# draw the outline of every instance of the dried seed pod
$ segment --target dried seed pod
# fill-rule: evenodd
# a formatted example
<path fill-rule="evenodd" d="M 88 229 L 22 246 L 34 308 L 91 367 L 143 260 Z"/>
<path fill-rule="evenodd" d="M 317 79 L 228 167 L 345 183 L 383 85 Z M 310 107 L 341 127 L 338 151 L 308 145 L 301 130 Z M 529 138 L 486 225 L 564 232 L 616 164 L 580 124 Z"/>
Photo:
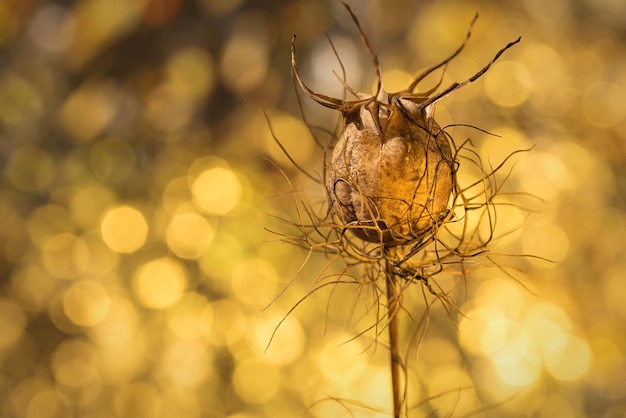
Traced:
<path fill-rule="evenodd" d="M 382 90 L 377 99 L 355 105 L 344 113 L 344 129 L 326 167 L 326 186 L 336 214 L 351 231 L 362 239 L 372 242 L 382 242 L 390 245 L 403 244 L 421 239 L 448 211 L 448 202 L 453 189 L 454 181 L 453 157 L 448 140 L 430 114 L 429 109 L 419 106 L 426 99 L 420 95 L 406 94 L 387 95 Z"/>
<path fill-rule="evenodd" d="M 340 100 L 313 91 L 306 86 L 299 74 L 295 58 L 295 35 L 292 44 L 292 68 L 297 81 L 308 96 L 324 106 L 340 111 L 343 116 L 343 129 L 325 168 L 326 186 L 334 213 L 346 228 L 365 241 L 381 243 L 387 246 L 407 244 L 425 239 L 445 219 L 449 211 L 448 203 L 454 190 L 455 180 L 455 163 L 448 137 L 433 118 L 433 107 L 436 102 L 466 84 L 474 81 L 487 71 L 503 52 L 518 42 L 519 38 L 499 51 L 493 60 L 472 77 L 461 83 L 455 83 L 435 95 L 439 85 L 426 92 L 418 94 L 413 92 L 419 82 L 432 72 L 446 65 L 461 52 L 470 36 L 473 20 L 464 42 L 450 57 L 420 74 L 406 90 L 391 94 L 383 90 L 378 60 L 356 17 L 348 5 L 343 3 L 350 14 L 371 57 L 377 74 L 377 90 L 374 96 L 355 92 L 346 85 L 347 89 L 357 96 L 357 100 Z"/>

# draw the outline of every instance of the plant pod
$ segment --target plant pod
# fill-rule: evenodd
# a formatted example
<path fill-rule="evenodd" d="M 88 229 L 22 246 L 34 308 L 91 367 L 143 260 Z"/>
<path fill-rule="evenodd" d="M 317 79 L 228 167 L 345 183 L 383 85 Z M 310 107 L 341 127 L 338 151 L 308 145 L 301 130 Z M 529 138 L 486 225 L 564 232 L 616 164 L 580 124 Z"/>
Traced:
<path fill-rule="evenodd" d="M 389 95 L 383 88 L 378 60 L 356 17 L 348 5 L 342 2 L 350 14 L 373 61 L 377 77 L 376 93 L 372 95 L 355 92 L 341 79 L 346 89 L 356 96 L 356 100 L 341 100 L 312 91 L 300 78 L 295 57 L 295 35 L 291 45 L 292 70 L 297 81 L 306 94 L 321 105 L 341 112 L 343 117 L 343 129 L 329 159 L 325 163 L 325 182 L 332 210 L 341 223 L 340 227 L 347 229 L 363 240 L 388 246 L 409 244 L 432 236 L 449 212 L 448 204 L 455 187 L 455 162 L 447 135 L 433 119 L 434 104 L 458 89 L 482 76 L 501 55 L 505 51 L 519 42 L 521 37 L 502 48 L 488 64 L 467 80 L 453 84 L 435 94 L 439 85 L 423 93 L 413 93 L 419 83 L 434 71 L 445 66 L 461 52 L 470 36 L 472 27 L 477 17 L 472 21 L 465 40 L 455 52 L 443 61 L 423 71 L 406 89 Z"/>
<path fill-rule="evenodd" d="M 325 168 L 326 176 L 326 187 L 332 203 L 333 211 L 347 228 L 361 239 L 390 245 L 405 244 L 422 239 L 448 212 L 448 204 L 454 185 L 453 157 L 447 137 L 431 116 L 429 109 L 419 105 L 427 99 L 422 96 L 411 94 L 387 95 L 382 89 L 379 98 L 355 104 L 344 111 L 344 128 Z"/>

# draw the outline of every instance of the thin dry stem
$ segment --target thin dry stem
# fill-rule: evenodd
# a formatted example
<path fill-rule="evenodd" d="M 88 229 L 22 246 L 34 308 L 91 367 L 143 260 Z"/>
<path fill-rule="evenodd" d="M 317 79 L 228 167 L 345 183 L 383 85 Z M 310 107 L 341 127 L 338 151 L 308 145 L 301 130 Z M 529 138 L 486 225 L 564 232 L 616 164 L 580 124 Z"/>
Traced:
<path fill-rule="evenodd" d="M 398 316 L 402 303 L 402 293 L 397 291 L 397 280 L 392 262 L 388 261 L 394 259 L 396 250 L 393 248 L 385 248 L 385 255 L 388 260 L 385 267 L 385 279 L 387 294 L 388 328 L 391 378 L 393 405 L 393 414 L 394 418 L 400 418 L 401 410 L 403 403 L 403 399 L 402 395 L 404 391 L 401 387 L 401 367 L 402 361 L 399 354 L 399 331 Z"/>

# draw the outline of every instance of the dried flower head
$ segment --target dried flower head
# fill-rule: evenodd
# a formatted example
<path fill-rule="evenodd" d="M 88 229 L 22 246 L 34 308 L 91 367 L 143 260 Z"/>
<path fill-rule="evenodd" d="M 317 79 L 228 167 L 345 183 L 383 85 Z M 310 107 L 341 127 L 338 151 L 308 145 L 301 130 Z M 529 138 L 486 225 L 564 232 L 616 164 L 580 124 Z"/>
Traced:
<path fill-rule="evenodd" d="M 448 203 L 453 187 L 453 163 L 451 150 L 447 138 L 430 114 L 430 109 L 420 105 L 428 98 L 408 91 L 389 95 L 382 89 L 376 98 L 367 99 L 364 103 L 352 104 L 344 114 L 345 127 L 326 167 L 326 185 L 335 213 L 358 237 L 371 242 L 380 242 L 390 245 L 405 244 L 419 239 L 448 214 Z"/>
<path fill-rule="evenodd" d="M 468 141 L 457 146 L 447 132 L 434 120 L 434 107 L 438 101 L 481 77 L 505 51 L 519 42 L 519 38 L 498 51 L 489 63 L 467 80 L 453 84 L 439 91 L 441 81 L 425 92 L 416 92 L 418 84 L 435 71 L 443 68 L 463 50 L 470 36 L 475 17 L 462 45 L 442 62 L 424 70 L 403 90 L 391 94 L 383 88 L 378 60 L 358 20 L 348 5 L 342 2 L 352 18 L 375 67 L 377 84 L 374 94 L 358 93 L 338 76 L 345 89 L 355 96 L 354 100 L 337 99 L 312 90 L 302 80 L 297 66 L 294 35 L 291 46 L 291 61 L 294 78 L 308 97 L 320 104 L 341 113 L 340 132 L 331 150 L 325 148 L 324 181 L 328 197 L 328 207 L 322 205 L 321 214 L 295 197 L 296 192 L 285 173 L 281 172 L 292 189 L 298 221 L 298 234 L 294 236 L 280 234 L 288 241 L 308 248 L 308 254 L 298 273 L 303 270 L 314 251 L 333 256 L 312 285 L 310 291 L 291 308 L 290 312 L 310 295 L 321 290 L 346 285 L 357 285 L 357 294 L 366 289 L 371 290 L 375 300 L 363 306 L 366 319 L 372 312 L 376 319 L 357 335 L 373 331 L 375 341 L 387 330 L 393 400 L 393 417 L 408 416 L 407 385 L 408 353 L 403 360 L 399 352 L 400 339 L 399 314 L 405 309 L 404 294 L 412 283 L 421 282 L 428 291 L 423 293 L 424 311 L 408 341 L 419 341 L 427 327 L 429 310 L 434 300 L 438 300 L 451 318 L 457 310 L 454 299 L 455 279 L 445 286 L 434 279 L 441 271 L 455 271 L 464 278 L 469 269 L 467 259 L 484 255 L 494 265 L 499 266 L 488 253 L 488 244 L 495 239 L 496 208 L 500 203 L 494 199 L 502 187 L 495 175 L 505 164 L 506 160 L 494 169 L 486 170 L 478 154 L 466 148 Z M 456 175 L 466 167 L 458 162 L 465 159 L 480 170 L 482 178 L 467 184 L 460 182 Z M 338 272 L 330 272 L 333 260 L 342 260 Z M 290 158 L 296 167 L 313 180 L 318 180 L 303 170 Z"/>
<path fill-rule="evenodd" d="M 348 5 L 344 3 L 359 31 L 361 38 L 372 58 L 377 76 L 377 88 L 375 94 L 358 93 L 346 86 L 357 98 L 353 100 L 341 100 L 315 92 L 306 86 L 299 74 L 295 58 L 295 35 L 292 44 L 292 69 L 299 84 L 308 96 L 322 105 L 341 112 L 343 117 L 343 129 L 330 158 L 325 165 L 325 182 L 332 209 L 341 224 L 363 240 L 383 244 L 387 247 L 414 243 L 433 233 L 449 213 L 449 204 L 455 183 L 455 163 L 447 134 L 434 120 L 433 109 L 435 103 L 464 85 L 474 81 L 487 71 L 502 53 L 520 40 L 514 41 L 498 52 L 490 63 L 468 80 L 453 84 L 441 92 L 435 94 L 439 85 L 423 93 L 414 93 L 418 84 L 429 74 L 450 62 L 465 47 L 465 42 L 446 60 L 424 71 L 404 90 L 390 94 L 383 89 L 378 60 L 356 17 Z"/>

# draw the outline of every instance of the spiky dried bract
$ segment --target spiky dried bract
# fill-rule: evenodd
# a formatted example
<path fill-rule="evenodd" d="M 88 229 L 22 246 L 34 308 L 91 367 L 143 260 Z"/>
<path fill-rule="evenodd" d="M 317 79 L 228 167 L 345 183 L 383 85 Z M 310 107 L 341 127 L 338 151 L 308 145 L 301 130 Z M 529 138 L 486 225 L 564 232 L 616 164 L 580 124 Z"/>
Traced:
<path fill-rule="evenodd" d="M 413 94 L 399 94 L 389 95 L 382 90 L 378 97 L 364 103 L 357 103 L 344 111 L 344 129 L 326 166 L 326 186 L 335 213 L 346 227 L 361 239 L 392 245 L 406 244 L 419 240 L 436 226 L 448 213 L 448 205 L 454 182 L 453 156 L 447 138 L 431 116 L 428 108 L 419 105 L 426 98 Z"/>

